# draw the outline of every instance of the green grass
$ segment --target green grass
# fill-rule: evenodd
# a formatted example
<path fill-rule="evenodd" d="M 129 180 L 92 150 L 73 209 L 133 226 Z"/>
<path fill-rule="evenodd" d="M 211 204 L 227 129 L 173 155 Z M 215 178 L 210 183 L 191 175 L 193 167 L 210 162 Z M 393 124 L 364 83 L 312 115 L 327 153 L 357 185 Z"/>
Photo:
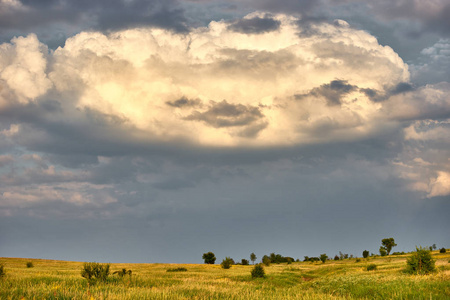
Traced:
<path fill-rule="evenodd" d="M 251 279 L 252 265 L 248 266 L 236 265 L 227 270 L 222 269 L 220 265 L 134 264 L 111 264 L 111 272 L 124 269 L 132 270 L 132 276 L 124 276 L 110 275 L 107 281 L 90 284 L 81 276 L 82 262 L 75 262 L 12 258 L 0 258 L 0 264 L 4 264 L 6 275 L 0 278 L 0 299 L 450 299 L 450 253 L 441 254 L 433 250 L 433 256 L 436 260 L 437 272 L 425 276 L 405 274 L 407 255 L 403 255 L 363 259 L 358 263 L 353 259 L 338 261 L 328 261 L 324 264 L 304 262 L 288 264 L 275 264 L 265 267 L 266 278 Z M 368 272 L 366 267 L 372 263 L 378 265 L 376 270 Z M 186 268 L 185 272 L 166 272 L 177 268 Z M 25 266 L 30 260 L 34 264 L 33 269 Z"/>

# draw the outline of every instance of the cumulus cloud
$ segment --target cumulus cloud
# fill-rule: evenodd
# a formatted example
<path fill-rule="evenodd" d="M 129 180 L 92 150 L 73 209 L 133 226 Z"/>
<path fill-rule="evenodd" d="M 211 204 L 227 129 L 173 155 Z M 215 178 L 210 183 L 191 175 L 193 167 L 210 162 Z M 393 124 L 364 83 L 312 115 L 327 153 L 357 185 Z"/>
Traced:
<path fill-rule="evenodd" d="M 66 40 L 64 47 L 51 51 L 33 35 L 17 38 L 0 46 L 0 145 L 14 143 L 24 153 L 0 156 L 3 210 L 6 215 L 19 205 L 30 207 L 41 201 L 100 209 L 105 206 L 116 211 L 122 211 L 147 199 L 147 195 L 131 196 L 133 182 L 147 187 L 143 190 L 174 190 L 193 187 L 200 182 L 229 174 L 246 174 L 241 170 L 227 168 L 231 161 L 261 161 L 287 150 L 290 154 L 307 145 L 323 151 L 332 145 L 386 138 L 379 144 L 397 143 L 396 139 L 404 127 L 405 147 L 393 163 L 400 177 L 405 179 L 412 188 L 432 197 L 447 194 L 449 166 L 441 161 L 447 152 L 443 149 L 439 160 L 429 159 L 424 151 L 414 157 L 415 141 L 445 134 L 442 125 L 422 131 L 407 126 L 411 121 L 449 119 L 448 83 L 416 88 L 412 85 L 408 67 L 390 47 L 381 45 L 369 33 L 352 28 L 342 19 L 331 23 L 316 22 L 308 25 L 308 35 L 299 18 L 281 14 L 254 13 L 234 22 L 220 21 L 179 34 L 170 30 L 143 27 L 111 32 L 82 32 Z M 170 155 L 175 162 L 158 164 Z M 203 162 L 194 167 L 185 161 Z M 121 198 L 136 199 L 122 204 Z M 211 165 L 203 165 L 209 154 Z"/>
<path fill-rule="evenodd" d="M 369 132 L 376 111 L 381 107 L 367 96 L 367 90 L 382 94 L 409 79 L 408 68 L 391 48 L 379 45 L 374 37 L 365 32 L 336 24 L 319 23 L 314 25 L 314 35 L 304 36 L 297 18 L 285 15 L 273 15 L 269 17 L 263 13 L 254 13 L 231 25 L 224 21 L 210 23 L 208 27 L 197 28 L 185 35 L 159 29 L 135 29 L 115 32 L 107 35 L 97 32 L 83 32 L 67 40 L 64 47 L 56 49 L 51 55 L 51 64 L 33 82 L 41 88 L 33 90 L 33 96 L 39 96 L 53 86 L 52 92 L 66 105 L 70 103 L 79 109 L 88 110 L 115 117 L 155 138 L 167 141 L 180 138 L 204 145 L 235 146 L 291 144 L 311 143 L 318 140 L 315 134 L 318 130 L 330 135 L 334 128 L 338 128 L 342 135 L 346 132 Z M 311 95 L 300 102 L 295 99 L 295 95 Z M 13 83 L 7 82 L 10 90 L 20 94 Z M 34 35 L 22 39 L 36 42 Z M 35 47 L 28 52 L 43 53 Z M 249 29 L 245 26 L 255 26 L 261 29 Z M 12 48 L 11 44 L 4 44 L 3 48 Z M 339 108 L 329 106 L 339 103 Z M 201 110 L 197 105 L 206 105 Z M 46 65 L 42 63 L 39 72 Z M 16 65 L 9 63 L 6 68 Z"/>

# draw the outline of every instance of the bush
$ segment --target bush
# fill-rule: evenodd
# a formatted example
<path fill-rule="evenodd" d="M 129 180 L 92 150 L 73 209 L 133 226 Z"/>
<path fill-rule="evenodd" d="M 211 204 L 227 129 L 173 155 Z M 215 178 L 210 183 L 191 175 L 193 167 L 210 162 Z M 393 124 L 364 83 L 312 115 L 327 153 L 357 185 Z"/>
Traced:
<path fill-rule="evenodd" d="M 441 248 L 440 251 L 440 253 L 446 253 L 446 249 L 445 248 Z"/>
<path fill-rule="evenodd" d="M 260 264 L 256 264 L 258 265 L 255 265 L 251 272 L 252 279 L 253 278 L 264 278 L 265 276 L 265 272 L 263 266 Z"/>
<path fill-rule="evenodd" d="M 204 253 L 202 257 L 204 260 L 205 264 L 214 264 L 216 260 L 215 254 L 212 252 L 206 252 L 208 253 Z"/>
<path fill-rule="evenodd" d="M 116 274 L 120 277 L 123 277 L 128 274 L 131 278 L 132 272 L 131 270 L 126 270 L 124 267 L 123 269 L 119 271 L 116 271 L 112 274 Z"/>
<path fill-rule="evenodd" d="M 328 257 L 326 254 L 321 254 L 320 256 L 320 260 L 323 262 L 321 263 L 325 263 Z"/>
<path fill-rule="evenodd" d="M 367 258 L 369 255 L 369 251 L 368 250 L 364 250 L 362 254 L 363 254 L 363 258 Z"/>
<path fill-rule="evenodd" d="M 85 278 L 90 281 L 106 281 L 110 273 L 110 264 L 102 264 L 94 262 L 89 262 L 91 263 L 85 263 L 81 272 L 81 276 Z"/>
<path fill-rule="evenodd" d="M 377 269 L 377 265 L 373 264 L 371 264 L 367 266 L 367 271 L 377 270 L 375 269 Z"/>
<path fill-rule="evenodd" d="M 224 269 L 230 269 L 233 264 L 234 264 L 234 260 L 229 257 L 227 257 L 222 261 L 221 266 Z"/>
<path fill-rule="evenodd" d="M 336 261 L 340 259 L 338 255 L 335 255 L 334 260 Z"/>
<path fill-rule="evenodd" d="M 416 252 L 413 252 L 407 260 L 407 267 L 406 272 L 413 274 L 427 274 L 435 271 L 435 261 L 431 255 L 431 251 L 421 247 L 417 248 L 416 246 Z"/>
<path fill-rule="evenodd" d="M 0 264 L 0 277 L 4 276 L 5 274 L 5 272 L 4 265 Z"/>
<path fill-rule="evenodd" d="M 262 263 L 267 266 L 270 266 L 271 261 L 269 257 L 265 255 L 262 260 Z"/>
<path fill-rule="evenodd" d="M 386 256 L 388 254 L 385 248 L 381 246 L 380 245 L 379 251 L 381 256 Z"/>
<path fill-rule="evenodd" d="M 32 262 L 27 262 L 26 265 L 27 268 L 33 268 L 34 266 Z"/>
<path fill-rule="evenodd" d="M 249 261 L 245 259 L 242 259 L 241 262 L 242 265 L 249 265 Z"/>
<path fill-rule="evenodd" d="M 356 261 L 357 263 L 361 261 L 361 259 L 360 258 L 356 258 Z"/>
<path fill-rule="evenodd" d="M 167 269 L 167 272 L 186 272 L 187 270 L 187 269 L 183 267 L 178 267 L 180 268 L 175 268 Z"/>

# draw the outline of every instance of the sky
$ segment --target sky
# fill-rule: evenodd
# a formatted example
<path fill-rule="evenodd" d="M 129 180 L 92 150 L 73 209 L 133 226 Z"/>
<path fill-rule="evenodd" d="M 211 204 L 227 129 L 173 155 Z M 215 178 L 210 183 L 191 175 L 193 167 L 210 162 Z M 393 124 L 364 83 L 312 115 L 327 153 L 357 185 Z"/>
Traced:
<path fill-rule="evenodd" d="M 273 252 L 296 259 L 325 253 L 332 257 L 340 252 L 361 257 L 363 249 L 377 254 L 383 238 L 393 237 L 398 245 L 392 251 L 412 251 L 418 246 L 450 247 L 450 3 L 446 0 L 379 0 L 239 0 L 0 0 L 0 256 L 122 263 L 202 263 L 202 253 L 213 251 L 219 263 L 226 255 L 240 261 L 254 252 L 259 259 Z"/>

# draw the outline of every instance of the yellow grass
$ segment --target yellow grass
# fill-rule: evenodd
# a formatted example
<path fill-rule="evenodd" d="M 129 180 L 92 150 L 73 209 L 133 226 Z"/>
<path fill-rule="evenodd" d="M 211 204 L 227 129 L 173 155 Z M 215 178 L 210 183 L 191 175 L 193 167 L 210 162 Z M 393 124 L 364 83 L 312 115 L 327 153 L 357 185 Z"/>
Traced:
<path fill-rule="evenodd" d="M 76 262 L 15 258 L 0 258 L 0 264 L 4 265 L 6 273 L 0 280 L 0 299 L 450 299 L 450 255 L 434 251 L 433 255 L 436 259 L 437 272 L 426 276 L 411 275 L 404 273 L 407 255 L 364 259 L 358 262 L 353 259 L 338 261 L 328 261 L 324 264 L 304 262 L 289 264 L 273 264 L 265 269 L 267 277 L 263 279 L 252 279 L 250 273 L 253 267 L 237 265 L 228 270 L 224 270 L 218 265 L 180 264 L 111 264 L 111 273 L 125 268 L 133 272 L 131 278 L 127 275 L 122 278 L 111 274 L 107 282 L 89 284 L 87 280 L 80 276 L 83 262 Z M 188 272 L 167 272 L 167 269 L 185 267 Z M 366 266 L 371 263 L 377 264 L 377 271 L 367 271 Z M 34 268 L 25 267 L 28 261 L 33 262 Z"/>

